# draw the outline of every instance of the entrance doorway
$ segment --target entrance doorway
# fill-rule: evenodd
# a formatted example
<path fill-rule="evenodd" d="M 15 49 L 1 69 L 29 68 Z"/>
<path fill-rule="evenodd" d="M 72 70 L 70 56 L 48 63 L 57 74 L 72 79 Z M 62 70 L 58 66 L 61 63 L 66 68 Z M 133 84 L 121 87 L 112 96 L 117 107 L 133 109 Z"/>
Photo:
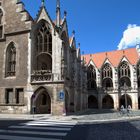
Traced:
<path fill-rule="evenodd" d="M 130 96 L 126 94 L 126 98 L 125 100 L 125 95 L 122 95 L 120 99 L 120 107 L 123 105 L 125 108 L 127 103 L 127 108 L 129 104 L 130 105 L 132 109 L 132 102 Z"/>
<path fill-rule="evenodd" d="M 114 107 L 114 102 L 111 96 L 109 95 L 107 95 L 103 98 L 102 103 L 102 108 L 105 109 L 113 109 Z"/>
<path fill-rule="evenodd" d="M 95 97 L 92 95 L 88 97 L 88 108 L 93 109 L 91 108 L 96 108 L 97 110 L 98 106 L 98 102 L 96 98 L 97 97 Z"/>
<path fill-rule="evenodd" d="M 50 114 L 51 112 L 51 100 L 50 96 L 45 88 L 40 88 L 32 95 L 31 100 L 31 112 L 37 114 Z"/>

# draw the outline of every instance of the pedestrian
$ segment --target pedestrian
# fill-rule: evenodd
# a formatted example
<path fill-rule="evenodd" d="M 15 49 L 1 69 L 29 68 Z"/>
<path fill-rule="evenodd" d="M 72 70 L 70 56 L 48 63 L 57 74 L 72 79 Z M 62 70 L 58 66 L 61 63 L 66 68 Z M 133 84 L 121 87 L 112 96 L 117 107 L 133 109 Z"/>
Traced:
<path fill-rule="evenodd" d="M 124 114 L 124 107 L 125 106 L 121 105 L 120 112 L 122 114 Z"/>
<path fill-rule="evenodd" d="M 127 113 L 130 113 L 131 109 L 131 106 L 129 105 L 128 104 Z"/>

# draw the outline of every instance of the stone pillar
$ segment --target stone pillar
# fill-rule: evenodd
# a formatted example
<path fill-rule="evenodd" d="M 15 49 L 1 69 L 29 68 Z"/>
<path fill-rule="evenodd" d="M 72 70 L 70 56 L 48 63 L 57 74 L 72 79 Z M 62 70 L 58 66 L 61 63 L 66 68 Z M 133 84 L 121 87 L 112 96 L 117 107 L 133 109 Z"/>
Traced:
<path fill-rule="evenodd" d="M 138 93 L 133 93 L 135 94 L 132 94 L 131 98 L 132 96 L 132 109 L 138 109 Z"/>
<path fill-rule="evenodd" d="M 114 109 L 119 109 L 119 98 L 118 93 L 113 95 L 114 105 Z"/>
<path fill-rule="evenodd" d="M 101 109 L 102 109 L 102 94 L 101 90 L 99 90 L 98 99 L 98 108 Z"/>

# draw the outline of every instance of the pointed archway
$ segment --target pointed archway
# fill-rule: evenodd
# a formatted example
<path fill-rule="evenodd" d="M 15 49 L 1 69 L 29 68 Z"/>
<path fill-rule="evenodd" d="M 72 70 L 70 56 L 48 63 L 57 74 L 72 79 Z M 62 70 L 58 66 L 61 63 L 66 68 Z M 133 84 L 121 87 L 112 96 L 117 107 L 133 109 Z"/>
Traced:
<path fill-rule="evenodd" d="M 51 112 L 51 100 L 50 96 L 45 88 L 41 87 L 42 88 L 37 89 L 34 93 L 31 98 L 31 113 L 40 114 L 50 114 Z"/>
<path fill-rule="evenodd" d="M 138 99 L 138 109 L 140 109 L 140 96 Z"/>
<path fill-rule="evenodd" d="M 114 102 L 111 96 L 109 95 L 107 95 L 103 98 L 102 103 L 102 108 L 105 109 L 113 109 L 114 107 Z"/>
<path fill-rule="evenodd" d="M 125 108 L 127 103 L 127 106 L 130 105 L 132 109 L 132 102 L 131 98 L 127 93 L 125 97 L 125 95 L 125 94 L 121 96 L 120 101 L 120 107 L 123 105 Z"/>
<path fill-rule="evenodd" d="M 95 108 L 97 109 L 98 107 L 98 100 L 96 99 L 97 98 L 92 95 L 91 94 L 88 98 L 88 108 L 92 109 Z"/>

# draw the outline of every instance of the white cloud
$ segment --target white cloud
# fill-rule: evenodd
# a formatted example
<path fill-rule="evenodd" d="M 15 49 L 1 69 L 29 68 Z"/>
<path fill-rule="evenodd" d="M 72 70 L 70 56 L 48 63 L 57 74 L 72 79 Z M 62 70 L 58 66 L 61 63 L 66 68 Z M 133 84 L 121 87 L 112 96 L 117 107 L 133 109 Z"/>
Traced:
<path fill-rule="evenodd" d="M 129 24 L 127 28 L 123 33 L 123 36 L 118 46 L 118 50 L 124 49 L 128 48 L 132 46 L 136 46 L 137 43 L 140 43 L 140 26 L 138 26 L 135 24 Z"/>

